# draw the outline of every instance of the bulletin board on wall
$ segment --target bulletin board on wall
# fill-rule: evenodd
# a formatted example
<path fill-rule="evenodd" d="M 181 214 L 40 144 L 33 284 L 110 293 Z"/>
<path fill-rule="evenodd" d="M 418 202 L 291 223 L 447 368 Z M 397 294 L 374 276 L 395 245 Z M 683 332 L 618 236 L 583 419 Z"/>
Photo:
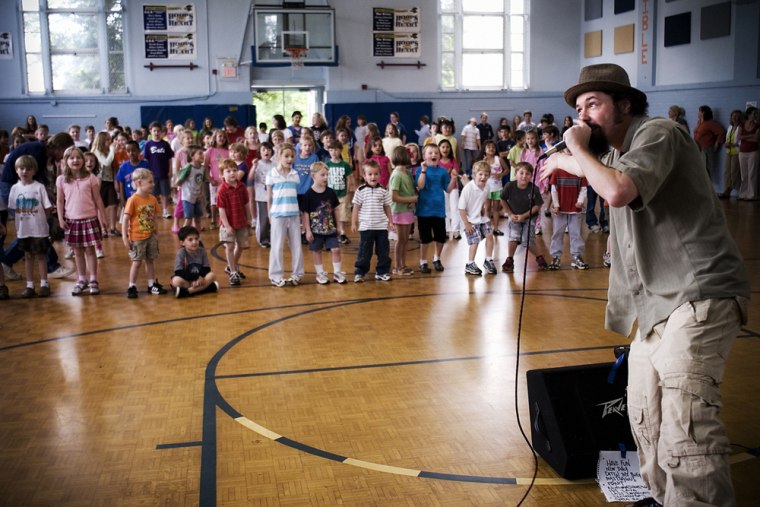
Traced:
<path fill-rule="evenodd" d="M 325 118 L 332 129 L 341 115 L 348 115 L 351 119 L 352 129 L 357 125 L 356 119 L 359 114 L 366 116 L 368 122 L 377 124 L 380 132 L 384 133 L 386 126 L 389 122 L 390 112 L 399 112 L 400 121 L 406 128 L 408 142 L 416 143 L 418 138 L 414 131 L 420 128 L 419 121 L 420 117 L 425 115 L 432 119 L 432 102 L 381 102 L 377 103 L 331 103 L 325 104 Z"/>

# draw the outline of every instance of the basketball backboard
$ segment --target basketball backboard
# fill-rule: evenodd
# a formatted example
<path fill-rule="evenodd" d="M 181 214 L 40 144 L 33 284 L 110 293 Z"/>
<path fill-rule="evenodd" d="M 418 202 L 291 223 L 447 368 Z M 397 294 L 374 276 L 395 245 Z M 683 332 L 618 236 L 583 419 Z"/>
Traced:
<path fill-rule="evenodd" d="M 254 23 L 254 45 L 252 49 L 252 65 L 257 66 L 284 66 L 291 65 L 291 56 L 288 49 L 297 48 L 306 50 L 303 63 L 312 66 L 337 65 L 338 61 L 335 39 L 335 17 L 333 8 L 315 8 L 289 9 L 269 7 L 253 9 Z"/>

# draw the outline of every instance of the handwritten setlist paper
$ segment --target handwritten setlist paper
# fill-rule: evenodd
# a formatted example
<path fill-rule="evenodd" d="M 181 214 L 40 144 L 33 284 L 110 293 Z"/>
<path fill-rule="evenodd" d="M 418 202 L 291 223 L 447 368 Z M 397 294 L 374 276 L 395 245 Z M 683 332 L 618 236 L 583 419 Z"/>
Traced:
<path fill-rule="evenodd" d="M 601 451 L 597 467 L 597 481 L 608 502 L 623 502 L 636 501 L 652 496 L 641 478 L 639 462 L 636 452 L 627 452 L 624 459 L 619 451 Z"/>

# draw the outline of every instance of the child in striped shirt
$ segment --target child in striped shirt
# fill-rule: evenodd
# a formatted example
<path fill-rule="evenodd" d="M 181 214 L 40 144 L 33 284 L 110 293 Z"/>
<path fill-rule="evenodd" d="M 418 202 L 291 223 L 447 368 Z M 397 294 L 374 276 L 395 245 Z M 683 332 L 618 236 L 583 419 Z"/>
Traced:
<path fill-rule="evenodd" d="M 269 261 L 269 277 L 273 285 L 277 287 L 283 287 L 288 281 L 295 286 L 299 284 L 304 274 L 304 262 L 300 242 L 300 224 L 301 220 L 297 194 L 297 190 L 300 180 L 298 173 L 291 167 L 295 156 L 295 147 L 287 142 L 280 145 L 277 166 L 266 175 L 266 184 L 268 196 L 268 209 L 270 221 L 270 237 L 271 247 Z M 283 277 L 283 246 L 287 236 L 292 260 L 291 278 L 286 281 Z"/>
<path fill-rule="evenodd" d="M 353 200 L 352 225 L 352 232 L 360 231 L 360 241 L 359 250 L 355 264 L 354 283 L 364 282 L 365 276 L 369 269 L 373 246 L 378 258 L 376 269 L 375 279 L 382 281 L 391 281 L 390 271 L 391 263 L 389 254 L 390 250 L 388 230 L 395 231 L 395 227 L 392 221 L 391 208 L 392 201 L 391 195 L 386 189 L 379 185 L 380 167 L 375 160 L 364 160 L 363 165 L 365 183 L 356 190 Z"/>

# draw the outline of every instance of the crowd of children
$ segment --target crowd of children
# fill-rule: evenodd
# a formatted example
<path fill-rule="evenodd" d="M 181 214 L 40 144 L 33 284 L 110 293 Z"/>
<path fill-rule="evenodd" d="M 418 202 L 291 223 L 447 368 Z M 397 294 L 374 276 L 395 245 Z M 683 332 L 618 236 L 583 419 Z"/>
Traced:
<path fill-rule="evenodd" d="M 228 262 L 225 270 L 230 286 L 238 286 L 245 277 L 239 260 L 252 232 L 259 247 L 270 249 L 268 276 L 274 286 L 299 285 L 305 274 L 301 244 L 308 244 L 319 285 L 331 282 L 322 260 L 322 250 L 330 250 L 333 282 L 346 283 L 341 257 L 341 245 L 349 244 L 348 229 L 360 235 L 353 280 L 362 283 L 370 269 L 372 253 L 376 255 L 375 279 L 444 271 L 442 255 L 446 241 L 465 237 L 469 246 L 465 274 L 497 274 L 494 252 L 495 236 L 507 235 L 507 256 L 501 270 L 512 273 L 517 246 L 522 245 L 535 256 L 539 270 L 559 269 L 565 231 L 569 233 L 572 267 L 587 270 L 581 226 L 586 207 L 587 183 L 567 173 L 555 173 L 550 181 L 533 183 L 546 151 L 561 139 L 550 114 L 534 125 L 530 111 L 512 121 L 502 119 L 494 132 L 485 113 L 469 120 L 457 139 L 453 120 L 444 117 L 433 123 L 423 116 L 417 143 L 406 143 L 407 131 L 395 111 L 383 130 L 360 114 L 352 131 L 350 117 L 341 117 L 331 131 L 321 115 L 315 115 L 313 129 L 300 125 L 302 113 L 295 111 L 288 127 L 280 114 L 274 117 L 276 128 L 268 131 L 265 123 L 243 129 L 230 117 L 219 130 L 208 117 L 197 131 L 193 119 L 182 124 L 152 122 L 146 130 L 121 128 L 116 118 L 109 118 L 103 131 L 96 133 L 92 125 L 85 128 L 86 140 L 80 140 L 80 125 L 68 128 L 68 144 L 57 167 L 38 167 L 38 158 L 24 156 L 13 158 L 17 179 L 7 203 L 0 199 L 0 213 L 5 206 L 15 213 L 16 237 L 25 256 L 26 287 L 21 297 L 49 296 L 46 255 L 50 250 L 50 217 L 62 230 L 77 271 L 72 295 L 100 293 L 97 259 L 104 257 L 101 240 L 109 235 L 121 237 L 131 261 L 127 297 L 138 298 L 137 279 L 141 264 L 145 264 L 148 294 L 159 295 L 168 292 L 158 281 L 154 264 L 158 254 L 157 217 L 171 218 L 181 247 L 177 253 L 171 284 L 176 298 L 219 290 L 200 238 L 207 215 L 210 229 L 217 229 Z M 550 247 L 551 263 L 547 263 L 536 235 L 542 235 L 547 217 L 554 222 Z M 407 265 L 407 247 L 416 227 L 420 242 L 418 267 Z M 478 244 L 485 239 L 486 248 L 482 271 L 474 262 Z M 292 264 L 288 278 L 283 265 L 286 239 Z M 36 126 L 33 139 L 45 141 L 46 130 Z M 34 288 L 33 267 L 40 271 L 40 290 Z M 0 278 L 0 300 L 8 297 L 7 287 Z M 38 170 L 53 178 L 35 178 Z M 503 217 L 509 220 L 504 232 L 500 224 Z"/>

